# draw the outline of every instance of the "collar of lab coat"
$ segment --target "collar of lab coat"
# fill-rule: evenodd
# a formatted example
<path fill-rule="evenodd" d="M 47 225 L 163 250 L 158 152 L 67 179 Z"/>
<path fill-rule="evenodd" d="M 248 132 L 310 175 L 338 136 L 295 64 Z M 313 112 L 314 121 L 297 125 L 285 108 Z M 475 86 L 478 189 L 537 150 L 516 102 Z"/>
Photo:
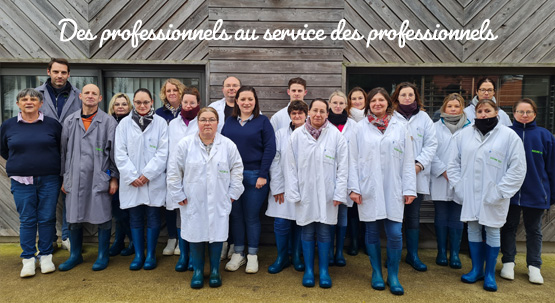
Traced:
<path fill-rule="evenodd" d="M 216 133 L 213 144 L 210 154 L 208 154 L 204 146 L 204 143 L 200 140 L 200 136 L 198 131 L 194 136 L 195 136 L 195 141 L 197 145 L 201 147 L 202 151 L 203 151 L 202 154 L 205 160 L 208 161 L 216 154 L 219 149 L 221 144 L 222 136 L 220 133 Z"/>

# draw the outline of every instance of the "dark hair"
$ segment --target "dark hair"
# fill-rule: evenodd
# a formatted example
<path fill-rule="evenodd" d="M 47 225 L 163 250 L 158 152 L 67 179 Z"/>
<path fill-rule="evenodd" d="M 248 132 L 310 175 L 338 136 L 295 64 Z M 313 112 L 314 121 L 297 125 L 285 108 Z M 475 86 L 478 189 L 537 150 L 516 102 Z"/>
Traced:
<path fill-rule="evenodd" d="M 362 88 L 357 86 L 352 89 L 351 90 L 348 94 L 347 99 L 347 107 L 346 109 L 349 114 L 352 106 L 351 97 L 352 99 L 352 94 L 356 92 L 361 92 L 363 95 L 365 102 L 367 98 L 367 93 Z"/>
<path fill-rule="evenodd" d="M 298 84 L 302 85 L 305 90 L 306 88 L 306 80 L 303 80 L 305 79 L 299 77 L 295 77 L 295 78 L 290 79 L 288 83 L 288 88 L 290 88 L 292 84 Z"/>
<path fill-rule="evenodd" d="M 369 91 L 366 98 L 364 111 L 364 115 L 367 116 L 370 112 L 371 114 L 370 105 L 370 101 L 378 94 L 382 94 L 387 101 L 388 105 L 386 110 L 386 114 L 389 115 L 393 114 L 394 110 L 392 100 L 385 88 L 381 87 L 376 87 Z"/>
<path fill-rule="evenodd" d="M 48 65 L 48 70 L 51 70 L 53 64 L 55 63 L 62 64 L 67 66 L 67 70 L 69 74 L 70 70 L 70 66 L 68 60 L 64 58 L 51 58 L 51 60 Z"/>
<path fill-rule="evenodd" d="M 24 89 L 23 89 L 18 93 L 16 97 L 16 101 L 19 102 L 20 99 L 26 96 L 30 96 L 32 98 L 38 98 L 42 104 L 44 98 L 42 93 L 32 88 L 26 88 Z"/>
<path fill-rule="evenodd" d="M 498 106 L 493 100 L 489 99 L 482 99 L 477 103 L 475 107 L 475 111 L 477 112 L 478 108 L 483 105 L 487 104 L 489 105 L 497 112 L 499 111 L 499 107 Z"/>
<path fill-rule="evenodd" d="M 187 87 L 183 92 L 181 97 L 183 100 L 183 96 L 187 94 L 195 96 L 200 107 L 201 100 L 201 97 L 199 92 L 197 88 L 193 87 Z"/>
<path fill-rule="evenodd" d="M 148 94 L 150 99 L 152 100 L 150 101 L 154 101 L 152 97 L 152 95 L 150 91 L 148 89 L 144 88 L 140 88 L 138 89 L 134 92 L 133 99 L 135 99 L 135 96 L 139 93 L 141 92 L 146 93 Z"/>
<path fill-rule="evenodd" d="M 302 111 L 306 114 L 304 115 L 308 115 L 308 106 L 304 101 L 300 100 L 293 100 L 295 101 L 291 101 L 290 105 L 288 107 L 288 115 L 290 116 L 293 110 L 294 111 Z"/>
<path fill-rule="evenodd" d="M 312 109 L 314 103 L 317 102 L 323 102 L 326 106 L 326 112 L 329 111 L 329 104 L 325 99 L 319 98 L 317 98 L 315 99 L 311 102 L 309 106 L 309 110 Z"/>
<path fill-rule="evenodd" d="M 256 118 L 260 115 L 260 111 L 259 102 L 255 89 L 251 86 L 241 86 L 237 92 L 235 98 L 235 104 L 232 112 L 232 116 L 236 118 L 240 116 L 240 110 L 238 106 L 237 101 L 241 93 L 246 91 L 248 92 L 252 92 L 254 96 L 255 101 L 255 105 L 253 111 L 254 118 Z"/>
<path fill-rule="evenodd" d="M 516 101 L 513 106 L 513 113 L 517 112 L 516 111 L 517 106 L 522 103 L 526 103 L 531 105 L 535 114 L 537 115 L 537 106 L 535 102 L 532 99 L 528 98 L 523 98 L 523 99 Z"/>
<path fill-rule="evenodd" d="M 479 90 L 483 83 L 490 82 L 493 86 L 494 91 L 496 91 L 496 85 L 494 81 L 490 78 L 489 77 L 485 77 L 478 80 L 476 88 L 476 93 Z"/>
<path fill-rule="evenodd" d="M 405 88 L 412 88 L 414 92 L 415 96 L 415 101 L 417 104 L 420 110 L 425 111 L 424 106 L 417 89 L 416 85 L 413 84 L 408 82 L 403 82 L 398 85 L 397 85 L 395 90 L 392 96 L 391 97 L 393 104 L 395 110 L 397 110 L 399 104 L 399 100 L 398 100 L 400 93 L 401 90 Z"/>

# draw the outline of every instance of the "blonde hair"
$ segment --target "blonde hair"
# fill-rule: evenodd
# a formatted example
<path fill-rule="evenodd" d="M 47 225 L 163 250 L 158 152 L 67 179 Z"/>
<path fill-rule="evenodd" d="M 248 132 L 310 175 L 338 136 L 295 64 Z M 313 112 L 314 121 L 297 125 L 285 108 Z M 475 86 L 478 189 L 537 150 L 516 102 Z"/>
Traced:
<path fill-rule="evenodd" d="M 200 109 L 197 115 L 197 120 L 200 119 L 201 114 L 205 113 L 206 112 L 210 112 L 214 114 L 218 122 L 219 120 L 219 116 L 217 112 L 214 108 L 210 107 L 205 107 Z"/>
<path fill-rule="evenodd" d="M 445 98 L 441 107 L 440 110 L 441 113 L 445 113 L 445 111 L 446 107 L 449 102 L 454 100 L 459 101 L 461 108 L 461 110 L 464 110 L 465 106 L 465 102 L 463 97 L 458 93 L 452 93 L 445 97 Z"/>
<path fill-rule="evenodd" d="M 176 86 L 178 90 L 180 95 L 178 99 L 179 99 L 181 103 L 181 99 L 183 95 L 183 93 L 186 88 L 186 87 L 182 82 L 177 79 L 173 78 L 170 78 L 166 80 L 161 88 L 161 90 L 159 96 L 164 105 L 168 103 L 166 96 L 166 87 L 168 83 L 172 84 Z"/>
<path fill-rule="evenodd" d="M 108 114 L 113 115 L 114 113 L 114 106 L 116 99 L 120 98 L 124 98 L 128 104 L 129 110 L 130 112 L 133 108 L 133 107 L 129 97 L 124 93 L 116 93 L 111 99 L 109 103 Z"/>

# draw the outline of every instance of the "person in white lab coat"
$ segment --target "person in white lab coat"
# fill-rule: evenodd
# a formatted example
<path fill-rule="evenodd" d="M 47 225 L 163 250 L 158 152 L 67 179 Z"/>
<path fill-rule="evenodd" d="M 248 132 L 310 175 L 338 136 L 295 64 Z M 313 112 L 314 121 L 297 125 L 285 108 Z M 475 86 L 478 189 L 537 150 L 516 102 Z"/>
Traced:
<path fill-rule="evenodd" d="M 447 171 L 447 166 L 449 162 L 450 148 L 454 141 L 454 137 L 459 134 L 461 130 L 471 124 L 463 111 L 465 102 L 461 95 L 457 93 L 452 93 L 445 98 L 443 104 L 440 109 L 441 117 L 434 125 L 438 144 L 437 150 L 431 165 L 430 195 L 427 195 L 425 199 L 434 201 L 435 210 L 435 220 L 434 220 L 437 242 L 437 251 L 436 264 L 443 266 L 449 266 L 453 268 L 460 269 L 461 265 L 459 253 L 463 227 L 463 223 L 460 221 L 461 205 L 453 201 L 453 192 L 448 183 Z M 449 242 L 450 250 L 450 257 L 448 262 L 447 255 L 447 242 Z"/>
<path fill-rule="evenodd" d="M 301 259 L 301 228 L 295 223 L 295 205 L 291 203 L 284 203 L 285 185 L 288 181 L 285 177 L 286 161 L 286 157 L 290 136 L 294 130 L 304 125 L 308 112 L 308 105 L 303 101 L 292 101 L 288 108 L 289 115 L 291 119 L 291 124 L 287 127 L 285 127 L 276 132 L 276 155 L 270 168 L 270 193 L 268 196 L 268 207 L 266 213 L 267 216 L 274 217 L 274 231 L 278 253 L 276 261 L 268 267 L 268 272 L 274 274 L 280 272 L 292 263 L 296 271 L 304 271 L 304 264 Z M 289 261 L 288 250 L 292 250 L 291 262 Z M 288 247 L 291 242 L 292 247 Z"/>
<path fill-rule="evenodd" d="M 218 115 L 215 109 L 206 106 L 198 112 L 199 132 L 180 140 L 169 155 L 167 180 L 169 196 L 172 202 L 181 205 L 180 213 L 181 219 L 181 237 L 189 243 L 191 252 L 194 271 L 191 281 L 191 288 L 203 288 L 204 256 L 205 241 L 209 243 L 210 273 L 209 283 L 210 287 L 218 287 L 222 285 L 219 269 L 222 245 L 228 236 L 229 218 L 232 202 L 238 199 L 244 190 L 243 181 L 243 164 L 238 149 L 232 141 L 217 132 Z"/>
<path fill-rule="evenodd" d="M 337 224 L 338 204 L 346 204 L 347 196 L 348 161 L 348 150 L 345 138 L 341 134 L 338 129 L 327 120 L 329 106 L 326 100 L 316 99 L 311 102 L 309 109 L 309 117 L 304 127 L 295 130 L 291 136 L 290 143 L 286 156 L 287 162 L 286 179 L 285 198 L 288 203 L 295 203 L 296 221 L 302 228 L 301 238 L 305 263 L 305 271 L 302 282 L 305 287 L 313 287 L 315 283 L 314 274 L 314 264 L 315 236 L 318 243 L 319 267 L 319 285 L 323 288 L 330 288 L 332 283 L 328 270 L 328 254 L 331 240 L 330 225 Z"/>
<path fill-rule="evenodd" d="M 296 77 L 289 80 L 288 85 L 287 93 L 290 97 L 290 101 L 288 105 L 277 112 L 273 115 L 270 121 L 273 127 L 275 132 L 282 128 L 286 127 L 290 124 L 291 120 L 288 113 L 288 107 L 291 102 L 295 100 L 303 101 L 307 93 L 306 86 L 306 80 L 300 77 Z"/>
<path fill-rule="evenodd" d="M 168 126 L 169 156 L 171 154 L 178 142 L 183 138 L 198 132 L 197 116 L 200 109 L 200 104 L 201 100 L 199 91 L 195 87 L 184 88 L 181 104 L 181 110 L 176 119 L 171 120 Z M 168 191 L 166 199 L 166 211 L 175 211 L 178 216 L 176 220 L 178 244 L 175 250 L 171 249 L 171 254 L 177 251 L 180 256 L 174 270 L 181 272 L 188 270 L 186 269 L 193 270 L 192 265 L 188 260 L 190 259 L 189 254 L 189 247 L 187 242 L 180 237 L 180 225 L 181 227 L 179 212 L 180 209 L 178 204 L 171 201 Z M 169 239 L 167 247 L 175 247 L 174 243 L 170 243 L 171 239 Z M 172 223 L 168 220 L 167 224 Z"/>
<path fill-rule="evenodd" d="M 431 164 L 437 148 L 437 140 L 432 120 L 424 110 L 424 106 L 417 89 L 414 84 L 407 82 L 401 82 L 396 88 L 391 98 L 395 109 L 395 115 L 405 123 L 409 131 L 413 144 L 415 163 L 414 167 L 417 175 L 416 182 L 418 196 L 412 203 L 405 206 L 404 220 L 407 252 L 405 262 L 409 264 L 418 271 L 426 271 L 427 267 L 418 257 L 419 230 L 420 224 L 420 207 L 424 195 L 429 194 Z"/>
<path fill-rule="evenodd" d="M 472 263 L 472 270 L 460 278 L 464 283 L 473 283 L 484 278 L 484 289 L 490 291 L 496 291 L 495 268 L 500 247 L 500 228 L 504 225 L 509 210 L 510 198 L 520 189 L 526 174 L 526 159 L 522 141 L 514 131 L 499 122 L 497 105 L 491 100 L 485 98 L 476 105 L 476 118 L 473 127 L 464 128 L 455 139 L 447 172 L 450 184 L 454 189 L 454 200 L 462 204 L 461 221 L 468 223 L 468 234 L 469 246 Z M 482 230 L 485 226 L 486 242 L 482 242 Z"/>
<path fill-rule="evenodd" d="M 346 140 L 347 146 L 349 146 L 350 137 L 353 137 L 356 123 L 354 120 L 349 118 L 347 108 L 347 96 L 341 91 L 337 90 L 332 93 L 329 98 L 330 109 L 328 115 L 328 121 L 339 129 Z M 343 250 L 346 232 L 347 230 L 347 216 L 348 208 L 353 207 L 353 202 L 351 199 L 347 199 L 347 205 L 342 204 L 338 206 L 338 221 L 337 225 L 332 225 L 331 230 L 331 241 L 329 255 L 329 265 L 331 266 L 336 265 L 341 267 L 346 266 L 346 261 L 343 255 Z M 334 236 L 336 239 L 336 249 L 334 255 Z"/>
<path fill-rule="evenodd" d="M 497 104 L 496 98 L 494 96 L 496 91 L 496 87 L 495 83 L 492 79 L 485 77 L 478 80 L 476 87 L 476 94 L 464 111 L 468 119 L 473 123 L 476 116 L 476 106 L 478 102 L 485 99 L 489 99 Z M 503 125 L 507 126 L 511 126 L 512 122 L 506 112 L 499 108 L 498 115 L 499 122 Z"/>
<path fill-rule="evenodd" d="M 131 113 L 120 122 L 116 130 L 116 151 L 115 156 L 116 164 L 120 173 L 120 208 L 129 209 L 130 217 L 130 224 L 135 251 L 135 256 L 130 266 L 130 270 L 138 270 L 143 267 L 148 270 L 156 268 L 156 246 L 160 230 L 160 208 L 165 205 L 166 191 L 166 178 L 165 174 L 168 151 L 167 122 L 161 117 L 154 114 L 152 95 L 148 89 L 140 88 L 134 94 L 133 102 L 135 107 Z M 147 221 L 147 254 L 145 259 L 144 248 L 144 219 L 146 215 Z"/>
<path fill-rule="evenodd" d="M 404 295 L 404 290 L 398 279 L 398 273 L 402 250 L 402 224 L 405 205 L 412 203 L 416 196 L 416 173 L 414 169 L 414 160 L 412 142 L 409 132 L 400 117 L 394 115 L 393 102 L 384 88 L 379 87 L 373 89 L 368 93 L 365 114 L 368 118 L 360 121 L 356 126 L 355 137 L 350 141 L 349 152 L 349 181 L 348 188 L 350 198 L 357 203 L 360 221 L 365 222 L 366 228 L 365 240 L 366 248 L 373 270 L 371 287 L 378 290 L 385 289 L 381 266 L 380 225 L 384 225 L 387 238 L 387 264 L 388 274 L 387 283 L 392 293 L 396 295 Z"/>

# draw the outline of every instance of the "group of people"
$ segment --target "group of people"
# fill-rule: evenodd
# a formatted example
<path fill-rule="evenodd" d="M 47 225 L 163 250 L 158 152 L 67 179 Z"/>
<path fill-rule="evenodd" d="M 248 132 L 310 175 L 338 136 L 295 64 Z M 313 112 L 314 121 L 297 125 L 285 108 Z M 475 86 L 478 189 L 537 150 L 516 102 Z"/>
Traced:
<path fill-rule="evenodd" d="M 495 82 L 486 77 L 477 83 L 476 96 L 466 108 L 464 99 L 457 92 L 445 97 L 440 118 L 435 124 L 425 110 L 416 85 L 406 82 L 397 85 L 392 95 L 380 86 L 367 92 L 357 86 L 348 95 L 337 90 L 326 99 L 317 98 L 305 104 L 306 80 L 295 77 L 288 82 L 289 105 L 269 118 L 262 114 L 255 88 L 241 85 L 239 78 L 231 76 L 223 80 L 223 98 L 203 108 L 199 92 L 175 79 L 166 80 L 159 95 L 164 105 L 155 111 L 152 93 L 146 88 L 136 90 L 131 101 L 125 93 L 112 96 L 107 114 L 98 108 L 103 96 L 95 84 L 85 85 L 80 92 L 69 83 L 69 63 L 63 59 L 53 59 L 47 70 L 50 77 L 39 89 L 24 89 L 17 95 L 18 116 L 5 121 L 0 128 L 0 153 L 7 161 L 6 167 L 20 219 L 20 239 L 23 262 L 21 277 L 34 276 L 37 258 L 43 274 L 55 271 L 51 253 L 56 240 L 55 211 L 60 190 L 64 200 L 70 258 L 57 268 L 61 271 L 70 270 L 82 262 L 83 223 L 98 226 L 98 256 L 91 269 L 102 270 L 108 266 L 110 256 L 135 254 L 129 269 L 154 269 L 163 208 L 169 236 L 163 255 L 179 254 L 176 271 L 194 270 L 190 286 L 198 289 L 204 286 L 204 257 L 207 244 L 210 264 L 209 287 L 221 286 L 220 261 L 230 257 L 224 269 L 234 272 L 246 263 L 246 273 L 259 272 L 260 209 L 267 202 L 266 216 L 273 217 L 277 257 L 267 270 L 274 275 L 292 264 L 296 271 L 303 271 L 302 284 L 307 287 L 315 286 L 315 250 L 318 256 L 318 285 L 324 289 L 333 286 L 328 266 L 345 266 L 344 241 L 350 224 L 352 246 L 358 242 L 358 222 L 363 222 L 364 245 L 372 267 L 371 287 L 380 291 L 388 286 L 394 295 L 405 293 L 398 277 L 404 236 L 406 240 L 406 262 L 419 272 L 428 270 L 418 255 L 421 201 L 434 201 L 438 265 L 461 269 L 459 253 L 464 221 L 467 225 L 472 270 L 460 279 L 468 284 L 484 279 L 484 289 L 496 292 L 495 267 L 500 248 L 503 255 L 501 277 L 514 280 L 515 237 L 522 210 L 527 236 L 527 263 L 530 282 L 541 284 L 541 217 L 555 201 L 555 139 L 549 131 L 536 125 L 537 106 L 531 99 L 522 99 L 513 106 L 514 123 L 495 101 Z M 381 226 L 386 234 L 387 280 L 382 275 Z M 114 242 L 110 248 L 112 218 L 117 221 Z M 38 230 L 38 256 L 35 241 Z M 131 241 L 125 248 L 125 236 Z"/>

